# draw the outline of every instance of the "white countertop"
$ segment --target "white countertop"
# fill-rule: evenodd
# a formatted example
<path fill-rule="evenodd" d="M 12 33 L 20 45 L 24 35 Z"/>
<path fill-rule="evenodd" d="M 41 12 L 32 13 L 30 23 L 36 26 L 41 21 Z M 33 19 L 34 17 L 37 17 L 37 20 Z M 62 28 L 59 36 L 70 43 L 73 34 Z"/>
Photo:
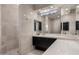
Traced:
<path fill-rule="evenodd" d="M 71 40 L 63 40 L 59 39 L 57 40 L 45 51 L 43 55 L 79 55 L 79 41 Z"/>
<path fill-rule="evenodd" d="M 57 38 L 57 40 L 45 51 L 43 55 L 67 55 L 78 54 L 79 56 L 79 35 L 75 35 L 63 34 L 46 34 L 42 35 L 43 34 L 39 35 L 34 35 L 32 36 L 40 37 L 44 37 L 53 38 Z"/>
<path fill-rule="evenodd" d="M 63 34 L 41 34 L 39 35 L 34 35 L 32 36 L 41 37 L 46 37 L 51 38 L 64 39 L 71 39 L 78 40 L 79 39 L 79 35 L 75 35 Z"/>

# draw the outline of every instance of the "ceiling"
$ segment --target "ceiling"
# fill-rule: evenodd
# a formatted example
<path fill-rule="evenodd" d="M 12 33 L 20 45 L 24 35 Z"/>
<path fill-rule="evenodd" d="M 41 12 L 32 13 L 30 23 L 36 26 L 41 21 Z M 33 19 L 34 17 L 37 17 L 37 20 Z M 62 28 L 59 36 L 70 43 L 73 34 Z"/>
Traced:
<path fill-rule="evenodd" d="M 33 4 L 34 11 L 35 10 L 42 9 L 43 8 L 51 6 L 57 7 L 68 8 L 74 8 L 74 6 L 78 5 L 76 4 Z"/>
<path fill-rule="evenodd" d="M 34 10 L 38 10 L 39 9 L 44 8 L 51 5 L 52 4 L 34 4 L 33 6 Z"/>

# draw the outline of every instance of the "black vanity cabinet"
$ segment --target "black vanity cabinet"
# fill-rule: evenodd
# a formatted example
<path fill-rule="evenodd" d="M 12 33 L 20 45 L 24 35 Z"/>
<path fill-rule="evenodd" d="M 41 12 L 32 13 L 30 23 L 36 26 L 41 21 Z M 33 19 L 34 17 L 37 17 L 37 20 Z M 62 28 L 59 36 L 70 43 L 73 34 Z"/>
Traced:
<path fill-rule="evenodd" d="M 41 37 L 37 37 L 33 36 L 33 41 L 32 39 L 33 45 L 35 48 L 36 49 L 42 50 L 45 51 L 56 39 L 57 38 L 53 38 Z"/>

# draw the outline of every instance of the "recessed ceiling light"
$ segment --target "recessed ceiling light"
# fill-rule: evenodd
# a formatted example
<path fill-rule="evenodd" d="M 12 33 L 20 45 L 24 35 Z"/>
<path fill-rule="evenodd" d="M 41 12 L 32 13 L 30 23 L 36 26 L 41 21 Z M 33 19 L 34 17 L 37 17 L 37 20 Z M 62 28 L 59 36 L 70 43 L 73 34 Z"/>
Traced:
<path fill-rule="evenodd" d="M 46 28 L 48 28 L 48 25 L 46 23 Z"/>
<path fill-rule="evenodd" d="M 33 14 L 33 12 L 30 12 L 30 14 Z"/>
<path fill-rule="evenodd" d="M 37 11 L 42 11 L 40 9 Z"/>
<path fill-rule="evenodd" d="M 19 4 L 15 4 L 18 6 L 19 6 Z"/>
<path fill-rule="evenodd" d="M 50 8 L 55 8 L 52 6 L 50 6 Z"/>
<path fill-rule="evenodd" d="M 66 9 L 66 11 L 70 9 L 66 8 L 65 11 Z"/>
<path fill-rule="evenodd" d="M 26 14 L 23 15 L 26 16 Z"/>

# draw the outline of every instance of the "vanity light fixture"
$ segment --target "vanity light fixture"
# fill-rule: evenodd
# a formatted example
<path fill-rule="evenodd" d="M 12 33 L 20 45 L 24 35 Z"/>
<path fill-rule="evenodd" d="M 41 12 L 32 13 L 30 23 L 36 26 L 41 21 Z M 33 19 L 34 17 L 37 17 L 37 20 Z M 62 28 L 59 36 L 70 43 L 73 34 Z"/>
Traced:
<path fill-rule="evenodd" d="M 58 12 L 58 8 L 57 8 L 53 6 L 49 6 L 48 8 L 40 9 L 38 11 L 38 15 L 43 16 L 45 16 L 57 13 Z"/>
<path fill-rule="evenodd" d="M 58 10 L 56 9 L 50 9 L 46 10 L 43 12 L 44 11 L 40 12 L 41 17 L 42 16 L 46 16 L 47 15 L 56 13 Z"/>

